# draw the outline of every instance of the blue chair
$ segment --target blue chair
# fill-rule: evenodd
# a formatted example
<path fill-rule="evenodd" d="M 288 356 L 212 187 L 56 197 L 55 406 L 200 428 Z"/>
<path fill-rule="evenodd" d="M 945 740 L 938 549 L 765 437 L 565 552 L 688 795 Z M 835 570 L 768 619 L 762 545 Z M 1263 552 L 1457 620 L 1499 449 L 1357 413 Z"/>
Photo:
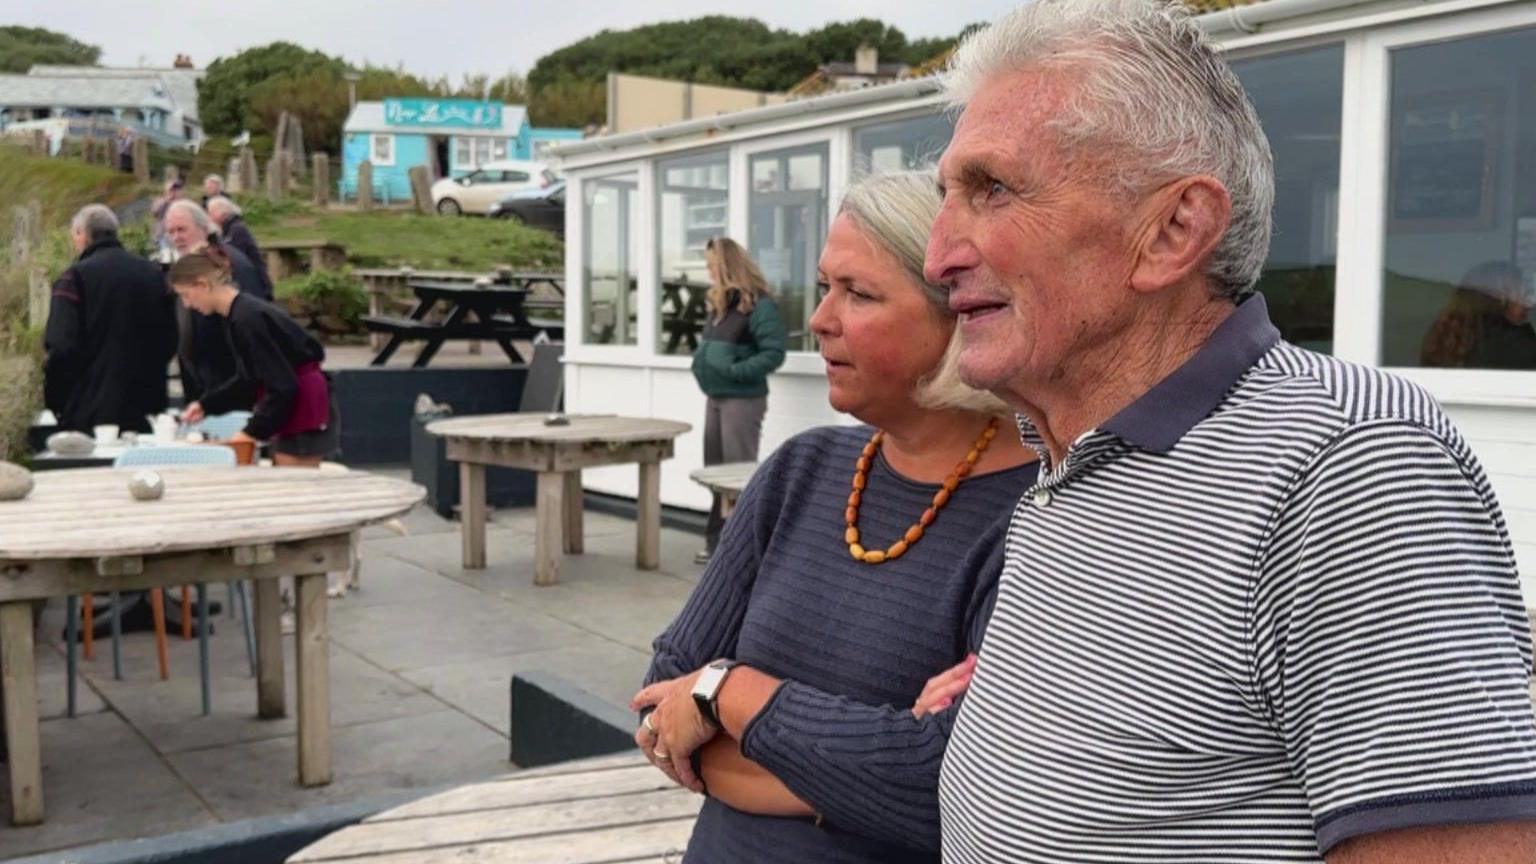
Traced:
<path fill-rule="evenodd" d="M 187 466 L 236 467 L 235 451 L 227 447 L 210 445 L 206 446 L 147 446 L 126 450 L 114 459 L 114 468 Z M 207 636 L 208 609 L 205 582 L 197 584 L 202 714 L 211 714 L 211 682 Z M 72 718 L 75 714 L 76 696 L 76 638 L 78 614 L 76 596 L 67 598 L 67 712 Z M 231 606 L 237 601 L 242 605 L 248 659 L 254 672 L 254 637 L 243 583 L 235 583 L 231 596 Z M 114 677 L 122 680 L 119 607 L 120 597 L 117 591 L 111 593 L 114 610 L 111 621 Z"/>
<path fill-rule="evenodd" d="M 240 431 L 244 429 L 252 414 L 248 411 L 232 411 L 224 414 L 206 417 L 193 427 L 194 431 L 200 432 L 209 438 L 217 440 L 227 440 Z"/>

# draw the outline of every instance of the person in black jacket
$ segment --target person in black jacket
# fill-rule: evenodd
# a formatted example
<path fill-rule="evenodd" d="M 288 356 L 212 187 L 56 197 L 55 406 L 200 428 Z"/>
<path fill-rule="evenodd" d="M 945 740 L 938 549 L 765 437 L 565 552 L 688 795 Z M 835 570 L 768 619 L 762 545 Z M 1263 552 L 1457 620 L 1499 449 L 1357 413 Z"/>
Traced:
<path fill-rule="evenodd" d="M 230 349 L 226 323 L 220 318 L 188 310 L 179 347 L 179 356 L 184 394 L 189 401 L 197 399 L 207 389 L 237 377 L 234 357 Z M 165 231 L 178 257 L 199 251 L 218 239 L 217 228 L 207 214 L 196 202 L 178 199 L 169 206 L 165 218 Z M 262 280 L 253 263 L 240 250 L 225 248 L 235 283 L 242 292 L 268 301 L 272 300 L 272 291 Z M 237 403 L 230 410 L 246 410 L 255 402 L 254 392 L 235 393 Z"/>
<path fill-rule="evenodd" d="M 243 211 L 233 200 L 222 195 L 216 195 L 208 200 L 206 207 L 209 217 L 219 229 L 226 244 L 238 250 L 246 256 L 255 267 L 263 283 L 266 298 L 272 299 L 273 287 L 265 259 L 252 233 L 243 220 Z"/>
<path fill-rule="evenodd" d="M 173 299 L 166 293 L 161 271 L 156 265 L 125 250 L 118 239 L 118 222 L 110 208 L 94 203 L 77 212 L 71 224 L 71 238 L 79 258 L 54 283 L 46 329 L 45 402 L 63 428 L 89 432 L 96 424 L 114 424 L 125 430 L 150 431 L 146 415 L 162 412 L 167 408 L 167 367 L 177 348 L 177 329 Z"/>
<path fill-rule="evenodd" d="M 251 418 L 234 440 L 269 441 L 278 466 L 318 466 L 321 460 L 336 450 L 339 432 L 338 418 L 330 396 L 329 380 L 322 369 L 324 348 L 277 306 L 237 288 L 230 263 L 230 248 L 212 243 L 202 250 L 183 256 L 169 269 L 169 282 L 182 303 L 193 312 L 226 320 L 236 363 L 236 376 L 208 388 L 199 400 L 187 405 L 182 418 L 196 424 L 208 413 L 223 413 L 243 406 L 241 393 L 253 388 L 257 397 Z"/>

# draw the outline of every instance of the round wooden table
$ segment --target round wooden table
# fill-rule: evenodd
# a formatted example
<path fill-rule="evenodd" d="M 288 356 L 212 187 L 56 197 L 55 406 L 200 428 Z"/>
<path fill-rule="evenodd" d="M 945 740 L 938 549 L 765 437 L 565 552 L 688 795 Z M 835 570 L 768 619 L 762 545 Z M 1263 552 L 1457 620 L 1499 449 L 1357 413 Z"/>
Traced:
<path fill-rule="evenodd" d="M 660 523 L 660 462 L 673 456 L 675 438 L 691 429 L 689 424 L 669 420 L 601 415 L 565 415 L 566 425 L 548 425 L 543 413 L 515 413 L 461 417 L 436 421 L 427 426 L 427 431 L 445 439 L 447 459 L 461 463 L 460 497 L 464 568 L 475 569 L 485 567 L 485 466 L 501 466 L 538 472 L 536 504 L 535 585 L 550 585 L 559 581 L 559 549 L 574 555 L 583 552 L 581 473 L 582 468 L 639 463 L 639 480 L 636 563 L 641 570 L 659 567 Z"/>
<path fill-rule="evenodd" d="M 260 718 L 281 717 L 285 714 L 278 578 L 294 576 L 297 597 L 298 767 L 302 786 L 324 785 L 331 779 L 326 573 L 349 569 L 353 533 L 365 525 L 401 515 L 423 499 L 426 491 L 414 484 L 361 472 L 334 472 L 294 468 L 154 468 L 165 481 L 165 495 L 158 501 L 136 502 L 126 490 L 133 469 L 87 469 L 37 473 L 33 493 L 22 501 L 0 501 L 0 656 L 3 660 L 3 699 L 14 825 L 42 822 L 43 804 L 31 603 L 51 597 L 130 591 L 185 584 L 253 579 L 257 659 L 257 707 Z"/>

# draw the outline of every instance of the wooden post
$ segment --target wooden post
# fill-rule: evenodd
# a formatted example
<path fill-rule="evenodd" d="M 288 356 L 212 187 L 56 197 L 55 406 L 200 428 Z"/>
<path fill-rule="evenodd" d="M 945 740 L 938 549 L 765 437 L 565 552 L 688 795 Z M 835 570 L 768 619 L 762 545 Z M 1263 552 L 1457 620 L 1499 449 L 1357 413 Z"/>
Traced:
<path fill-rule="evenodd" d="M 325 573 L 295 575 L 297 611 L 296 650 L 298 718 L 298 763 L 300 784 L 307 788 L 331 783 L 330 713 L 329 692 L 327 578 Z"/>
<path fill-rule="evenodd" d="M 357 184 L 358 206 L 360 210 L 366 212 L 372 210 L 374 206 L 373 185 L 373 167 L 371 161 L 365 160 L 359 164 L 357 174 Z"/>
<path fill-rule="evenodd" d="M 45 156 L 49 155 L 49 144 L 47 134 L 43 131 L 39 129 L 32 132 L 31 141 L 33 153 L 38 156 Z"/>
<path fill-rule="evenodd" d="M 286 183 L 283 170 L 283 161 L 278 155 L 274 155 L 267 163 L 267 178 L 266 191 L 268 200 L 273 203 L 280 202 L 286 189 Z"/>
<path fill-rule="evenodd" d="M 44 811 L 40 741 L 33 636 L 33 622 L 30 601 L 0 604 L 0 679 L 3 683 L 3 706 L 10 777 L 11 823 L 18 826 L 39 824 L 43 821 Z"/>
<path fill-rule="evenodd" d="M 146 184 L 150 182 L 150 174 L 148 141 L 142 137 L 138 137 L 133 140 L 132 151 L 132 158 L 135 177 L 138 182 Z"/>
<path fill-rule="evenodd" d="M 418 213 L 429 214 L 433 212 L 430 188 L 431 182 L 428 170 L 425 166 L 415 166 L 408 169 L 408 174 L 414 203 Z"/>
<path fill-rule="evenodd" d="M 566 471 L 564 478 L 564 524 L 563 528 L 564 540 L 563 551 L 568 554 L 580 554 L 584 553 L 583 494 L 580 470 Z"/>
<path fill-rule="evenodd" d="M 463 568 L 468 569 L 480 569 L 485 567 L 486 557 L 486 539 L 485 535 L 486 513 L 485 465 L 476 463 L 460 462 L 460 514 L 462 526 L 462 546 Z"/>
<path fill-rule="evenodd" d="M 248 146 L 241 149 L 240 160 L 241 188 L 247 193 L 253 193 L 260 188 L 260 180 L 254 153 Z"/>
<path fill-rule="evenodd" d="M 660 480 L 661 474 L 659 462 L 640 462 L 639 467 L 639 485 L 637 507 L 637 568 L 645 570 L 653 570 L 659 568 L 660 546 Z"/>
<path fill-rule="evenodd" d="M 37 253 L 43 242 L 43 235 L 40 202 L 34 200 L 23 206 L 13 208 L 13 235 L 11 244 L 12 260 L 28 277 L 28 321 L 32 327 L 45 328 L 49 310 L 49 286 L 45 272 L 39 264 Z"/>
<path fill-rule="evenodd" d="M 265 578 L 252 580 L 255 612 L 254 621 L 257 646 L 257 690 L 258 716 L 264 719 L 285 717 L 284 663 L 281 628 L 281 603 L 278 579 Z"/>
<path fill-rule="evenodd" d="M 81 139 L 81 161 L 87 164 L 91 164 L 94 158 L 95 138 L 88 136 Z"/>
<path fill-rule="evenodd" d="M 562 500 L 565 486 L 565 478 L 562 472 L 541 471 L 538 475 L 536 493 L 535 585 L 542 586 L 553 585 L 559 582 L 563 524 L 567 517 Z"/>
<path fill-rule="evenodd" d="M 329 166 L 328 157 L 323 153 L 315 153 L 312 158 L 312 177 L 313 203 L 317 206 L 326 206 L 329 202 Z"/>

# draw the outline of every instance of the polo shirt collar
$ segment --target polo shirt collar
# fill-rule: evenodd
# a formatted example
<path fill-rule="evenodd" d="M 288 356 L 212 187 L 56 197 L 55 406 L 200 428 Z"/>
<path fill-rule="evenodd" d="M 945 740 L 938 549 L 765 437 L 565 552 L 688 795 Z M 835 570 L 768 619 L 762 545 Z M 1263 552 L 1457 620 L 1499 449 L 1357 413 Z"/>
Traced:
<path fill-rule="evenodd" d="M 1186 433 L 1215 410 L 1238 380 L 1280 341 L 1280 334 L 1270 320 L 1264 297 L 1256 292 L 1245 299 L 1185 363 L 1128 406 L 1101 425 L 1100 429 L 1145 450 L 1161 453 L 1170 451 Z"/>

